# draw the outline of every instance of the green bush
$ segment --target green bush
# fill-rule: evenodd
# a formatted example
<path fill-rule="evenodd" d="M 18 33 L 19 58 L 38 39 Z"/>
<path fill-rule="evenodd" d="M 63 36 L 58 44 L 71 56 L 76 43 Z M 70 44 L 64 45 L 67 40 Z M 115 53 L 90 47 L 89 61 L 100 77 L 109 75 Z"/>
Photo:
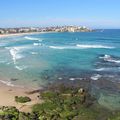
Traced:
<path fill-rule="evenodd" d="M 46 92 L 41 93 L 41 97 L 45 100 L 51 100 L 57 97 L 58 94 L 54 92 L 50 91 L 46 91 Z"/>
<path fill-rule="evenodd" d="M 2 119 L 3 120 L 17 120 L 18 119 L 19 111 L 14 107 L 2 107 L 1 109 L 0 116 L 0 120 Z"/>
<path fill-rule="evenodd" d="M 108 120 L 120 120 L 120 112 L 117 112 L 115 113 L 108 118 Z"/>
<path fill-rule="evenodd" d="M 24 103 L 32 101 L 31 100 L 29 97 L 25 96 L 26 97 L 22 96 L 18 97 L 19 96 L 15 96 L 15 101 L 20 103 Z"/>
<path fill-rule="evenodd" d="M 54 103 L 50 102 L 44 102 L 46 103 L 38 104 L 33 105 L 32 109 L 34 113 L 35 112 L 48 111 L 53 110 L 57 107 Z"/>

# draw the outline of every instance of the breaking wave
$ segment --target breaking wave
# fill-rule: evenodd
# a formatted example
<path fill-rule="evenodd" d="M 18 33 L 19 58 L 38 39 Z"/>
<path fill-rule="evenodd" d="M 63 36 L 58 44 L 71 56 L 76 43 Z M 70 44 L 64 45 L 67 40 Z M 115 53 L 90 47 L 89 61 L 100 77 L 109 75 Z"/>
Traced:
<path fill-rule="evenodd" d="M 99 57 L 100 58 L 107 62 L 118 63 L 120 63 L 120 59 L 116 58 L 106 54 L 106 55 Z"/>
<path fill-rule="evenodd" d="M 23 51 L 27 49 L 31 49 L 31 46 L 17 46 L 13 47 L 6 47 L 6 49 L 8 49 L 11 56 L 13 60 L 14 64 L 16 64 L 16 61 L 20 59 L 25 57 L 22 53 Z"/>
<path fill-rule="evenodd" d="M 101 78 L 102 76 L 99 74 L 95 74 L 92 76 L 91 77 L 92 80 L 97 80 Z"/>
<path fill-rule="evenodd" d="M 24 38 L 28 40 L 35 40 L 42 41 L 42 39 L 38 38 L 25 36 Z"/>
<path fill-rule="evenodd" d="M 69 49 L 69 47 L 57 46 L 49 46 L 49 48 L 56 49 Z"/>
<path fill-rule="evenodd" d="M 103 67 L 105 68 L 100 68 L 94 69 L 95 71 L 102 72 L 109 72 L 114 71 L 119 72 L 120 71 L 120 67 L 109 67 L 107 68 Z"/>
<path fill-rule="evenodd" d="M 23 66 L 25 65 L 21 66 L 15 66 L 15 68 L 21 71 L 27 68 L 27 66 Z"/>
<path fill-rule="evenodd" d="M 95 69 L 95 71 L 105 71 L 110 69 L 108 68 L 99 68 Z"/>
<path fill-rule="evenodd" d="M 49 46 L 49 48 L 56 49 L 112 49 L 115 48 L 110 46 L 96 45 L 84 45 L 80 44 L 82 45 L 78 44 L 75 46 Z"/>
<path fill-rule="evenodd" d="M 10 82 L 12 81 L 8 81 L 0 80 L 0 82 L 8 86 L 14 87 L 15 85 Z"/>
<path fill-rule="evenodd" d="M 39 43 L 33 43 L 34 46 L 41 46 L 43 44 Z"/>
<path fill-rule="evenodd" d="M 21 49 L 20 47 L 14 47 L 9 50 L 13 60 L 14 64 L 16 63 L 16 60 L 23 58 L 23 57 L 24 56 L 19 53 Z"/>
<path fill-rule="evenodd" d="M 113 49 L 115 47 L 101 45 L 87 45 L 77 44 L 76 46 L 84 49 L 91 48 L 102 48 L 109 49 Z"/>

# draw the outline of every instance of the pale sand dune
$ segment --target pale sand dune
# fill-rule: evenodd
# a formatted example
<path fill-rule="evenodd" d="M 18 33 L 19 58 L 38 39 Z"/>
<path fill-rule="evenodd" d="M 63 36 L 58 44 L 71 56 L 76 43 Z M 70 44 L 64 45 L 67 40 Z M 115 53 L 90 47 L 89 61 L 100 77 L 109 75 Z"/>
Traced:
<path fill-rule="evenodd" d="M 36 97 L 40 94 L 39 93 L 29 94 L 31 95 L 24 93 L 27 92 L 32 91 L 32 89 L 27 89 L 29 88 L 25 89 L 26 88 L 22 89 L 24 88 L 11 87 L 4 85 L 1 83 L 0 84 L 0 106 L 14 106 L 21 111 L 28 112 L 32 111 L 31 110 L 31 106 L 36 103 L 40 103 L 43 101 L 41 100 L 40 100 Z M 20 103 L 16 103 L 14 99 L 15 96 L 26 96 L 30 97 L 32 101 L 27 103 L 22 104 Z"/>

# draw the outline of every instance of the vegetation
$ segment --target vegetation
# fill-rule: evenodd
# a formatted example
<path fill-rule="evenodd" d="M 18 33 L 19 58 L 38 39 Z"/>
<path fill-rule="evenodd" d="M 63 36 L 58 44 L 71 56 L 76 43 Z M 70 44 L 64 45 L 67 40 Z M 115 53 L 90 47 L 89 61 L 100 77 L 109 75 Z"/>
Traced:
<path fill-rule="evenodd" d="M 92 96 L 82 89 L 78 90 L 80 89 L 64 88 L 63 88 L 58 90 L 56 91 L 58 92 L 52 91 L 46 91 L 42 93 L 41 92 L 41 96 L 44 100 L 44 103 L 40 104 L 37 104 L 32 107 L 33 112 L 38 113 L 40 120 L 96 120 L 100 115 L 103 116 L 105 114 L 109 114 L 101 110 L 107 111 L 102 108 L 103 107 L 98 107 L 96 111 L 94 104 L 96 103 L 95 97 L 94 99 Z"/>
<path fill-rule="evenodd" d="M 120 120 L 120 112 L 111 112 L 108 110 L 100 106 L 94 98 L 83 89 L 71 88 L 64 88 L 64 86 L 63 85 L 61 90 L 61 88 L 56 90 L 50 90 L 44 91 L 40 94 L 42 99 L 44 100 L 44 102 L 40 104 L 37 104 L 33 105 L 31 113 L 26 113 L 18 111 L 15 107 L 2 107 L 0 110 L 0 120 Z M 29 100 L 27 97 L 15 97 L 17 102 L 25 102 Z"/>
<path fill-rule="evenodd" d="M 15 107 L 6 107 L 2 106 L 4 107 L 0 108 L 0 120 L 40 120 L 36 118 L 38 118 L 36 114 L 35 113 L 31 113 L 30 115 L 30 113 L 26 113 L 18 111 Z"/>
<path fill-rule="evenodd" d="M 110 120 L 120 120 L 120 112 L 114 112 L 113 115 L 112 115 L 107 119 Z"/>
<path fill-rule="evenodd" d="M 29 97 L 25 96 L 26 97 L 20 96 L 21 97 L 15 96 L 15 101 L 20 103 L 24 103 L 32 101 L 31 100 Z"/>

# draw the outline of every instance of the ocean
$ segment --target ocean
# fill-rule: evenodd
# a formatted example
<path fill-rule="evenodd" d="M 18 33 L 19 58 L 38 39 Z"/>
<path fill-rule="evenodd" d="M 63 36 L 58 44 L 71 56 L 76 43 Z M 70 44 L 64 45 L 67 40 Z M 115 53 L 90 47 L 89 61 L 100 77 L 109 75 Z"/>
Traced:
<path fill-rule="evenodd" d="M 65 80 L 72 81 L 77 80 L 79 81 L 86 78 L 92 81 L 100 81 L 102 78 L 102 81 L 109 81 L 113 83 L 120 84 L 120 30 L 114 30 L 98 30 L 94 32 L 76 32 L 72 33 L 68 32 L 60 33 L 44 33 L 28 35 L 7 37 L 0 38 L 0 82 L 8 85 L 13 87 L 16 86 L 24 86 L 38 87 L 46 85 L 55 81 Z M 107 90 L 101 87 L 105 84 L 93 85 L 93 91 L 99 91 L 99 103 L 106 105 L 107 102 L 112 102 L 111 109 L 114 103 L 115 108 L 119 108 L 118 104 L 120 104 L 120 97 L 119 90 L 116 86 L 112 87 L 107 86 Z M 111 92 L 106 95 L 106 92 L 108 92 L 112 90 L 112 94 Z M 115 102 L 114 98 L 117 98 Z M 93 92 L 97 95 L 98 93 Z"/>

